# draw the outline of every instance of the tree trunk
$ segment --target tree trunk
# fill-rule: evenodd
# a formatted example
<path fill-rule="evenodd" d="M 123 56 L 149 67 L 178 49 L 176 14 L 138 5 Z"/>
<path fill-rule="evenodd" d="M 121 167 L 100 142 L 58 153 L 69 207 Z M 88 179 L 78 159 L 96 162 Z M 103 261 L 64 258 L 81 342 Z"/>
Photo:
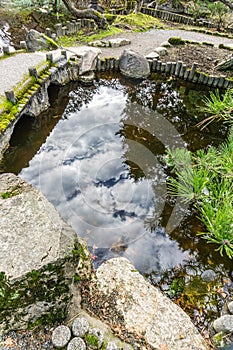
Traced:
<path fill-rule="evenodd" d="M 107 23 L 105 17 L 97 11 L 96 11 L 92 9 L 88 9 L 80 10 L 75 7 L 72 1 L 73 0 L 62 0 L 64 4 L 71 13 L 73 15 L 77 18 L 81 18 L 92 19 L 96 22 L 97 26 L 102 29 L 106 29 L 107 25 Z"/>

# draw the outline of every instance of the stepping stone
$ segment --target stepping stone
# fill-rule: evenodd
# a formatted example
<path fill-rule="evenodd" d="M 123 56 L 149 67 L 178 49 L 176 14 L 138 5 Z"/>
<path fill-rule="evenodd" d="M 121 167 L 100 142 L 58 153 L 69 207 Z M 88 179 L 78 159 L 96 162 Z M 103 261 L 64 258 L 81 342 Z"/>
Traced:
<path fill-rule="evenodd" d="M 53 332 L 52 335 L 52 343 L 55 348 L 61 348 L 65 347 L 68 343 L 71 337 L 71 333 L 70 328 L 64 325 L 59 325 L 61 326 L 56 327 Z"/>
<path fill-rule="evenodd" d="M 72 330 L 73 334 L 77 337 L 82 337 L 87 333 L 88 333 L 89 328 L 89 324 L 87 320 L 83 317 L 79 317 L 75 319 L 72 325 Z"/>

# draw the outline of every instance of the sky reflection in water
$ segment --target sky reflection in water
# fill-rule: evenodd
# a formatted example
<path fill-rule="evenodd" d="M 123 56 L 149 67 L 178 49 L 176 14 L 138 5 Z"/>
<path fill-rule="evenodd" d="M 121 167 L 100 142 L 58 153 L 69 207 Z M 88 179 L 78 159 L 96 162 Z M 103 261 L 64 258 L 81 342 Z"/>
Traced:
<path fill-rule="evenodd" d="M 30 162 L 29 167 L 22 170 L 20 174 L 23 178 L 40 189 L 55 206 L 61 215 L 87 243 L 94 253 L 100 254 L 103 259 L 119 255 L 123 255 L 131 260 L 139 270 L 145 273 L 164 270 L 176 266 L 189 257 L 188 252 L 182 252 L 179 248 L 177 242 L 171 240 L 162 228 L 151 229 L 147 222 L 154 218 L 160 204 L 156 188 L 163 176 L 158 175 L 162 168 L 155 162 L 152 174 L 147 178 L 135 179 L 131 174 L 130 168 L 125 161 L 129 150 L 130 140 L 126 140 L 119 131 L 124 127 L 123 121 L 128 118 L 125 112 L 130 97 L 122 90 L 118 90 L 105 86 L 100 86 L 89 103 L 67 114 L 65 119 L 60 120 L 39 151 Z M 139 152 L 137 163 L 142 163 L 143 152 Z"/>

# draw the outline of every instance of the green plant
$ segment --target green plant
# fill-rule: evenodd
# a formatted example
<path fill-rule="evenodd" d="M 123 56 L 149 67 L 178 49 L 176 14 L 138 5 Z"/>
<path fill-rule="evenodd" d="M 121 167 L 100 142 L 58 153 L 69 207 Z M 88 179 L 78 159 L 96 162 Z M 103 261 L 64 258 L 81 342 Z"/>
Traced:
<path fill-rule="evenodd" d="M 210 91 L 210 97 L 205 97 L 204 100 L 204 107 L 202 108 L 203 112 L 210 114 L 210 116 L 201 121 L 198 125 L 203 127 L 207 126 L 210 122 L 214 121 L 224 121 L 232 124 L 233 122 L 233 89 L 227 89 L 225 93 L 221 96 L 219 90 L 217 90 L 214 92 Z"/>
<path fill-rule="evenodd" d="M 172 45 L 184 45 L 185 43 L 185 41 L 179 37 L 172 37 L 168 39 L 168 42 Z"/>
<path fill-rule="evenodd" d="M 211 146 L 208 151 L 201 150 L 192 155 L 189 151 L 181 150 L 169 151 L 164 158 L 168 165 L 172 167 L 175 177 L 170 178 L 168 184 L 169 194 L 181 197 L 184 202 L 190 202 L 198 210 L 200 219 L 206 228 L 206 232 L 198 233 L 206 239 L 208 243 L 214 243 L 218 245 L 217 249 L 221 255 L 226 254 L 229 258 L 233 258 L 233 156 L 233 127 L 229 134 L 227 141 L 217 148 Z M 190 156 L 190 163 L 187 162 Z"/>

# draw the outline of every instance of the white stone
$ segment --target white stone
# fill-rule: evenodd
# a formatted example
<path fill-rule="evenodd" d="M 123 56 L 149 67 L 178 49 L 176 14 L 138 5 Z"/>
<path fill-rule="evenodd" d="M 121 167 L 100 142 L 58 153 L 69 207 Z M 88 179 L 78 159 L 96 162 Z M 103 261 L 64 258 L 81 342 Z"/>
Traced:
<path fill-rule="evenodd" d="M 148 59 L 152 59 L 159 58 L 159 54 L 156 52 L 154 51 L 146 55 L 147 60 Z"/>
<path fill-rule="evenodd" d="M 160 57 L 161 56 L 166 56 L 167 54 L 167 49 L 164 47 L 157 47 L 154 51 L 158 53 Z"/>
<path fill-rule="evenodd" d="M 168 48 L 173 46 L 167 41 L 165 41 L 161 43 L 160 46 L 163 47 Z"/>
<path fill-rule="evenodd" d="M 72 325 L 72 330 L 73 334 L 77 337 L 82 337 L 88 332 L 89 328 L 89 324 L 87 320 L 83 317 L 77 317 L 74 321 Z"/>
<path fill-rule="evenodd" d="M 52 335 L 52 344 L 57 348 L 61 348 L 65 347 L 68 343 L 71 337 L 71 333 L 70 328 L 64 325 L 59 325 L 61 326 L 56 327 L 53 332 Z"/>
<path fill-rule="evenodd" d="M 106 347 L 106 350 L 118 350 L 119 349 L 115 342 L 109 342 Z"/>
<path fill-rule="evenodd" d="M 79 338 L 80 337 L 76 337 L 72 339 L 69 343 L 67 347 L 67 350 L 86 350 L 86 345 L 83 339 Z"/>
<path fill-rule="evenodd" d="M 109 40 L 110 46 L 111 47 L 113 47 L 114 48 L 123 46 L 131 44 L 131 41 L 129 39 L 123 38 L 113 38 L 115 39 L 111 39 Z"/>
<path fill-rule="evenodd" d="M 144 334 L 145 340 L 149 343 L 151 347 L 158 349 L 162 347 L 172 350 L 208 350 L 208 346 L 195 327 L 188 316 L 181 309 L 165 296 L 160 291 L 149 284 L 139 272 L 135 271 L 135 267 L 125 258 L 115 258 L 109 260 L 100 266 L 97 270 L 97 277 L 98 289 L 103 295 L 104 300 L 109 300 L 116 305 L 116 312 L 119 313 L 119 317 L 127 331 L 133 333 L 135 337 L 139 334 Z"/>

